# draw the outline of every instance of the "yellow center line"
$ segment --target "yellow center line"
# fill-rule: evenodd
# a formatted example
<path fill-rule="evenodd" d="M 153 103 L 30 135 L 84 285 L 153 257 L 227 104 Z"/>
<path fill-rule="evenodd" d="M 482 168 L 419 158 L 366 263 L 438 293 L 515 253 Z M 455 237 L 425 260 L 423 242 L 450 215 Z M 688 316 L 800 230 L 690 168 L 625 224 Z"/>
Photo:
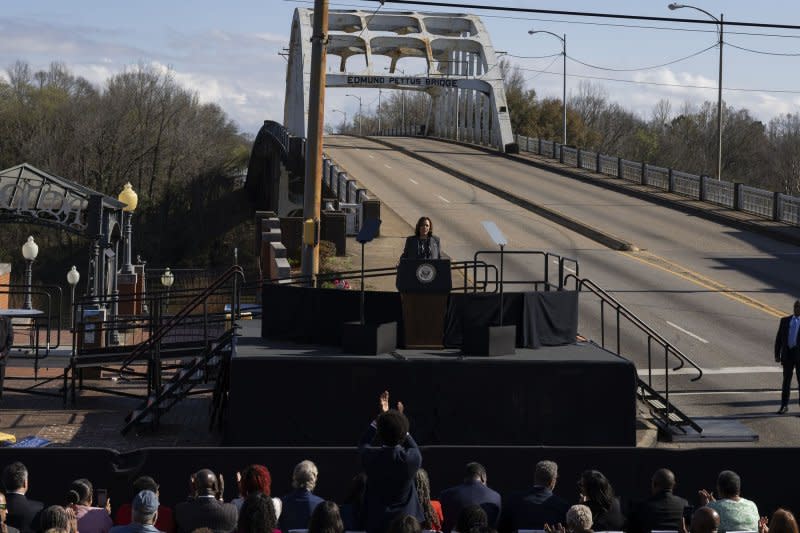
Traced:
<path fill-rule="evenodd" d="M 647 251 L 637 251 L 633 252 L 619 252 L 630 258 L 669 273 L 719 294 L 732 300 L 743 304 L 776 318 L 780 318 L 786 315 L 787 313 L 735 290 L 715 280 Z"/>

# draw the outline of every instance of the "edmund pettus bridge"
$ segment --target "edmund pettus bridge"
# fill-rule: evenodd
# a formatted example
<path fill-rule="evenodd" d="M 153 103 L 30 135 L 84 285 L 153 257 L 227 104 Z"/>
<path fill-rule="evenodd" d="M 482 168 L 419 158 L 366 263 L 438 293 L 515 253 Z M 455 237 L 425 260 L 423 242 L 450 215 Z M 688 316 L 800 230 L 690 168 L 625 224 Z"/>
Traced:
<path fill-rule="evenodd" d="M 331 221 L 344 211 L 354 235 L 378 217 L 409 233 L 420 216 L 430 216 L 452 271 L 435 273 L 451 281 L 442 298 L 409 313 L 416 291 L 368 290 L 362 299 L 358 291 L 309 287 L 306 279 L 283 270 L 292 228 L 288 220 L 305 176 L 313 10 L 297 8 L 291 26 L 284 121 L 266 121 L 254 144 L 246 187 L 258 210 L 263 273 L 253 322 L 242 320 L 243 271 L 235 265 L 202 294 L 187 293 L 164 309 L 164 291 L 147 308 L 155 327 L 130 351 L 89 350 L 73 358 L 71 374 L 65 371 L 63 392 L 81 395 L 80 369 L 113 364 L 121 375 L 132 375 L 146 361 L 147 396 L 123 424 L 126 432 L 156 421 L 203 379 L 215 381 L 212 420 L 224 429 L 223 444 L 249 447 L 151 451 L 137 455 L 73 450 L 74 464 L 91 465 L 111 484 L 123 484 L 122 471 L 187 470 L 204 461 L 232 470 L 248 462 L 267 462 L 274 472 L 310 456 L 327 478 L 317 490 L 332 495 L 359 468 L 353 446 L 371 416 L 375 397 L 385 387 L 413 408 L 407 411 L 435 485 L 444 488 L 469 459 L 486 463 L 501 493 L 527 485 L 533 462 L 550 457 L 562 464 L 562 476 L 572 480 L 584 467 L 604 470 L 620 494 L 642 494 L 654 469 L 667 465 L 677 472 L 685 495 L 712 484 L 718 470 L 738 470 L 763 512 L 794 503 L 773 476 L 800 474 L 796 461 L 800 421 L 795 390 L 788 415 L 779 415 L 781 368 L 772 357 L 778 318 L 789 314 L 799 293 L 800 199 L 553 142 L 513 134 L 492 41 L 479 17 L 461 14 L 330 11 L 326 54 L 339 57 L 339 71 L 326 75 L 329 90 L 389 89 L 427 93 L 430 105 L 424 122 L 324 137 L 323 198 Z M 492 327 L 514 325 L 512 349 L 492 358 L 466 346 L 485 330 L 491 344 Z M 379 338 L 382 324 L 392 324 L 391 346 L 369 356 L 347 336 L 368 325 Z M 415 316 L 440 310 L 440 337 L 428 346 L 414 346 Z M 401 280 L 400 243 L 391 264 L 370 264 L 367 275 Z M 191 356 L 167 340 L 199 334 L 203 346 Z M 651 424 L 659 429 L 659 442 L 636 443 L 636 427 Z M 119 313 L 110 327 L 122 333 L 131 327 L 132 308 Z M 501 254 L 483 222 L 493 222 L 506 239 Z M 387 238 L 385 227 L 361 249 L 365 258 Z M 100 289 L 78 303 L 104 308 Z M 199 315 L 193 312 L 212 303 L 229 307 Z M 183 357 L 183 367 L 170 370 L 161 362 Z M 21 458 L 46 464 L 55 458 L 21 454 Z M 409 74 L 412 59 L 422 72 Z M 126 306 L 142 305 L 133 294 Z"/>

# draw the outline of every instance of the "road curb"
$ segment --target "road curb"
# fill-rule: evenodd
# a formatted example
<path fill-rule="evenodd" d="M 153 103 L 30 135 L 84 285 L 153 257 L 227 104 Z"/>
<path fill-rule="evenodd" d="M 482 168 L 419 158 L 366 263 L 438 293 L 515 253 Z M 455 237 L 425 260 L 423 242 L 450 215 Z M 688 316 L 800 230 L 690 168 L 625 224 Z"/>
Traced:
<path fill-rule="evenodd" d="M 368 140 L 395 150 L 427 164 L 439 170 L 528 210 L 576 232 L 609 248 L 620 251 L 639 251 L 638 247 L 631 243 L 613 235 L 596 229 L 580 221 L 565 215 L 559 212 L 527 200 L 507 191 L 488 184 L 472 176 L 453 168 L 383 139 L 372 137 L 363 137 Z"/>

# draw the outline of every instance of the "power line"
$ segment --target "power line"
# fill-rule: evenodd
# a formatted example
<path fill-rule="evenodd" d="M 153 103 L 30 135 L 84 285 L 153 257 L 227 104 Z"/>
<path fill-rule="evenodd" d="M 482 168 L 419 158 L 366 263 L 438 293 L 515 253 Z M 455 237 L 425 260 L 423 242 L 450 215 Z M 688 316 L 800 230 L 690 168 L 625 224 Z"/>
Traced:
<path fill-rule="evenodd" d="M 527 78 L 523 81 L 527 82 L 531 81 L 537 78 L 542 74 L 545 73 L 552 74 L 556 74 L 558 73 L 550 72 L 549 69 L 555 62 L 557 58 L 556 56 L 547 66 L 547 67 L 537 74 L 529 78 Z"/>
<path fill-rule="evenodd" d="M 762 51 L 748 48 L 736 45 L 726 41 L 725 45 L 730 47 L 752 53 L 763 55 L 777 56 L 792 57 L 800 57 L 800 53 L 783 53 L 767 51 Z"/>
<path fill-rule="evenodd" d="M 590 68 L 607 71 L 618 72 L 629 72 L 650 70 L 667 66 L 684 61 L 693 57 L 700 55 L 717 46 L 716 43 L 704 49 L 684 57 L 660 64 L 646 67 L 636 68 L 625 68 L 625 69 L 605 67 L 596 66 L 577 59 L 569 55 L 567 56 L 570 60 Z"/>
<path fill-rule="evenodd" d="M 662 82 L 653 82 L 595 76 L 572 74 L 567 73 L 567 77 L 624 83 L 633 84 L 695 89 L 710 90 L 716 90 L 717 86 L 708 86 L 684 84 L 678 84 Z M 800 90 L 765 89 L 722 87 L 725 91 L 748 92 L 756 93 L 760 92 L 765 93 L 788 94 L 800 94 Z M 561 76 L 563 74 L 556 72 L 550 72 L 545 70 L 531 69 L 520 67 L 520 70 Z"/>
<path fill-rule="evenodd" d="M 436 2 L 429 0 L 361 0 L 365 2 L 384 2 L 398 4 L 422 5 L 436 7 L 455 8 L 461 10 L 468 9 L 525 13 L 534 13 L 602 18 L 610 18 L 628 20 L 640 20 L 676 23 L 675 22 L 707 25 L 712 24 L 717 25 L 716 21 L 705 19 L 692 19 L 635 15 L 628 15 L 608 13 L 537 9 L 505 6 L 493 6 L 447 2 Z M 799 25 L 730 21 L 724 21 L 725 26 L 761 27 L 800 30 Z"/>
<path fill-rule="evenodd" d="M 545 59 L 553 57 L 559 57 L 563 54 L 559 53 L 540 56 L 524 56 L 507 53 L 503 55 L 505 55 L 509 57 L 512 57 L 520 59 Z"/>
<path fill-rule="evenodd" d="M 708 29 L 673 27 L 646 25 L 611 23 L 542 18 L 484 14 L 482 18 L 488 18 L 512 20 L 524 20 L 538 22 L 608 27 L 618 27 L 625 28 L 683 32 L 706 33 L 714 34 L 718 33 L 718 29 Z M 800 39 L 800 35 L 792 35 L 769 33 L 763 33 L 728 30 L 725 34 L 734 35 L 796 39 Z M 335 2 L 334 6 L 345 8 L 361 8 L 362 4 Z M 313 5 L 313 0 L 283 0 L 284 2 Z M 693 22 L 698 23 L 703 21 L 692 19 L 666 19 L 672 22 Z M 399 9 L 384 8 L 383 12 L 402 12 L 407 10 Z M 765 27 L 785 27 L 781 25 L 760 24 Z M 794 27 L 790 29 L 800 29 L 800 26 Z M 360 0 L 363 1 L 377 1 L 375 0 Z M 726 20 L 725 25 L 730 24 Z"/>

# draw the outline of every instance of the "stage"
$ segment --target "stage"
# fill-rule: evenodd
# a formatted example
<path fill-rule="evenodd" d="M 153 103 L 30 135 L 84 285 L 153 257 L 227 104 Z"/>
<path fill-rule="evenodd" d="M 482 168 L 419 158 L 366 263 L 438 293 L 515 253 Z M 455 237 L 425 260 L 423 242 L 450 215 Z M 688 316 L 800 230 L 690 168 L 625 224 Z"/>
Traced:
<path fill-rule="evenodd" d="M 462 357 L 459 350 L 398 350 L 392 355 L 356 356 L 343 353 L 337 346 L 300 344 L 261 338 L 262 325 L 257 321 L 242 321 L 243 328 L 231 366 L 230 399 L 226 417 L 225 446 L 354 446 L 371 419 L 377 414 L 377 397 L 383 389 L 391 390 L 392 402 L 403 401 L 414 437 L 420 445 L 463 445 L 635 446 L 636 372 L 632 363 L 593 344 L 583 343 L 534 349 L 518 348 L 515 355 L 496 357 Z"/>

